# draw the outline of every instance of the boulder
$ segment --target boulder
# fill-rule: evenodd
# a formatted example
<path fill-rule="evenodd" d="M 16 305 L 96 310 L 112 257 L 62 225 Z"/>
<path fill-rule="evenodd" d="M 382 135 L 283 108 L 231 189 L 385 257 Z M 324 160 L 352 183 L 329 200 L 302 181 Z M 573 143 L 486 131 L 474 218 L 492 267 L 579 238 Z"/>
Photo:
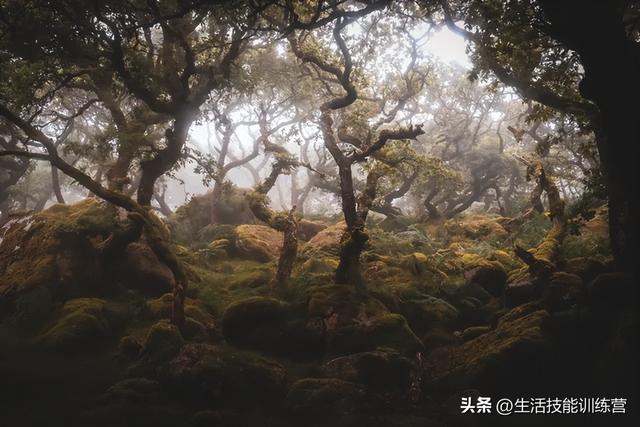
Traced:
<path fill-rule="evenodd" d="M 157 368 L 157 377 L 161 383 L 190 403 L 201 402 L 210 406 L 237 406 L 245 410 L 247 404 L 268 403 L 281 398 L 285 392 L 286 372 L 281 365 L 273 361 L 251 353 L 234 351 L 224 347 L 201 343 L 183 345 L 177 355 Z"/>
<path fill-rule="evenodd" d="M 327 338 L 327 354 L 338 356 L 374 350 L 380 347 L 385 347 L 395 350 L 404 355 L 413 357 L 418 352 L 423 350 L 422 343 L 409 326 L 405 318 L 398 314 L 388 314 L 363 322 L 355 323 L 328 331 Z"/>
<path fill-rule="evenodd" d="M 543 289 L 541 299 L 544 306 L 550 311 L 566 310 L 585 298 L 586 290 L 583 281 L 580 276 L 574 274 L 563 272 L 555 272 Z"/>
<path fill-rule="evenodd" d="M 298 223 L 298 236 L 300 240 L 308 241 L 318 234 L 320 232 L 327 228 L 327 226 L 323 224 L 305 219 L 301 219 Z"/>
<path fill-rule="evenodd" d="M 426 371 L 431 373 L 431 386 L 435 389 L 452 391 L 467 388 L 477 388 L 487 392 L 502 390 L 520 390 L 543 377 L 548 354 L 549 341 L 544 328 L 550 314 L 544 310 L 525 310 L 518 307 L 502 317 L 495 329 L 484 333 L 458 346 L 439 348 L 430 353 L 425 360 Z"/>
<path fill-rule="evenodd" d="M 285 399 L 285 405 L 288 410 L 295 414 L 304 415 L 311 415 L 319 417 L 327 417 L 342 416 L 350 414 L 359 407 L 365 395 L 364 387 L 358 384 L 333 378 L 306 378 L 297 381 L 292 385 Z"/>
<path fill-rule="evenodd" d="M 422 342 L 424 346 L 424 353 L 427 354 L 438 348 L 443 347 L 459 345 L 461 341 L 460 337 L 447 328 L 441 327 L 437 327 L 428 331 L 422 338 Z"/>
<path fill-rule="evenodd" d="M 360 323 L 368 323 L 371 319 L 385 314 L 389 312 L 385 305 L 378 300 L 365 293 L 358 292 L 353 286 L 341 285 L 326 285 L 322 286 L 316 286 L 309 289 L 305 293 L 308 317 L 326 319 L 329 323 L 328 330 L 339 327 L 352 325 L 356 321 Z"/>
<path fill-rule="evenodd" d="M 388 349 L 382 349 L 358 353 L 336 358 L 326 363 L 321 369 L 325 377 L 338 378 L 345 381 L 360 383 L 373 390 L 388 392 L 406 392 L 417 370 L 413 360 L 403 356 L 396 351 Z"/>
<path fill-rule="evenodd" d="M 506 237 L 509 233 L 500 223 L 501 217 L 493 217 L 485 215 L 469 215 L 452 219 L 446 222 L 444 226 L 449 235 L 460 236 L 467 239 L 479 239 L 486 238 L 497 239 Z"/>
<path fill-rule="evenodd" d="M 505 290 L 505 303 L 508 307 L 512 307 L 529 302 L 535 299 L 540 295 L 534 283 L 529 280 L 519 282 L 509 283 Z"/>
<path fill-rule="evenodd" d="M 159 382 L 145 378 L 128 378 L 115 384 L 105 391 L 103 397 L 105 401 L 110 402 L 136 403 L 147 402 L 154 402 L 158 400 L 162 393 L 162 388 Z"/>
<path fill-rule="evenodd" d="M 158 296 L 163 294 L 172 290 L 175 284 L 175 280 L 172 272 L 169 267 L 160 261 L 148 245 L 137 242 L 128 245 L 125 253 L 122 262 L 118 264 L 118 272 L 122 282 L 127 288 L 137 290 L 146 295 L 151 296 Z"/>
<path fill-rule="evenodd" d="M 495 297 L 498 297 L 504 294 L 507 279 L 507 275 L 504 269 L 497 263 L 493 263 L 492 265 L 484 266 L 480 266 L 466 272 L 465 275 L 470 283 L 476 283 L 484 289 L 490 294 Z"/>
<path fill-rule="evenodd" d="M 307 258 L 333 256 L 339 256 L 341 238 L 346 229 L 346 224 L 343 222 L 339 222 L 324 229 L 318 233 L 303 246 L 301 251 L 301 255 Z"/>
<path fill-rule="evenodd" d="M 177 208 L 169 220 L 172 236 L 178 242 L 184 244 L 190 244 L 197 240 L 204 241 L 210 241 L 214 239 L 210 229 L 217 226 L 211 227 L 212 209 L 219 225 L 254 224 L 257 220 L 248 206 L 247 195 L 251 190 L 236 187 L 228 184 L 223 190 L 221 197 L 214 202 L 212 192 L 192 197 L 187 203 Z"/>
<path fill-rule="evenodd" d="M 282 341 L 285 335 L 285 325 L 288 315 L 288 308 L 286 303 L 272 298 L 253 297 L 232 303 L 227 307 L 222 317 L 222 330 L 225 340 L 229 343 L 242 348 L 252 349 L 272 353 L 278 353 L 281 348 Z"/>
<path fill-rule="evenodd" d="M 235 228 L 235 252 L 238 257 L 245 259 L 261 262 L 268 262 L 276 260 L 278 258 L 282 245 L 283 237 L 281 233 L 269 227 L 262 225 L 243 224 Z"/>
<path fill-rule="evenodd" d="M 564 270 L 569 273 L 575 274 L 581 277 L 584 283 L 588 283 L 600 274 L 605 272 L 607 268 L 606 264 L 598 258 L 588 257 L 575 257 L 577 258 L 572 258 L 566 261 L 564 265 Z"/>
<path fill-rule="evenodd" d="M 73 205 L 55 205 L 42 212 L 14 217 L 0 228 L 0 291 L 1 299 L 9 298 L 39 286 L 48 286 L 54 296 L 80 296 L 93 292 L 106 284 L 100 282 L 101 273 L 99 252 L 93 243 L 105 237 L 116 227 L 115 212 L 95 199 L 88 199 Z"/>
<path fill-rule="evenodd" d="M 419 334 L 423 334 L 434 327 L 441 326 L 450 326 L 457 320 L 459 313 L 456 308 L 444 300 L 432 296 L 426 295 L 422 298 L 405 300 L 400 302 L 400 311 L 407 320 L 412 329 Z"/>
<path fill-rule="evenodd" d="M 460 339 L 465 342 L 475 338 L 485 333 L 489 332 L 492 328 L 489 326 L 473 326 L 465 329 L 460 333 Z"/>
<path fill-rule="evenodd" d="M 36 338 L 36 343 L 49 347 L 71 350 L 78 350 L 89 347 L 96 341 L 109 335 L 111 331 L 107 311 L 107 302 L 101 299 L 93 298 L 77 298 L 66 302 L 48 329 Z"/>
<path fill-rule="evenodd" d="M 178 328 L 167 320 L 161 320 L 150 327 L 146 335 L 140 354 L 146 361 L 153 362 L 157 362 L 169 359 L 178 353 L 180 349 L 184 344 L 184 340 Z"/>

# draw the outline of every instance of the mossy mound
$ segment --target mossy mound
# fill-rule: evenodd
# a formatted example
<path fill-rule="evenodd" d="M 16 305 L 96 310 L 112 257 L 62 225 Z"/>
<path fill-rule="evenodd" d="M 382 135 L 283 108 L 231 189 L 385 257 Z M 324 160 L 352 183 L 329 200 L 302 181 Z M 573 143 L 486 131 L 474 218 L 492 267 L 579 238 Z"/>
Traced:
<path fill-rule="evenodd" d="M 135 404 L 143 402 L 154 402 L 160 399 L 162 392 L 162 388 L 159 382 L 145 378 L 130 378 L 121 381 L 115 384 L 105 391 L 103 397 L 106 402 L 123 402 Z"/>
<path fill-rule="evenodd" d="M 323 418 L 337 416 L 342 416 L 350 414 L 360 406 L 365 396 L 364 388 L 358 384 L 333 378 L 306 378 L 297 381 L 292 385 L 285 399 L 285 406 L 291 412 L 298 415 L 310 415 Z"/>
<path fill-rule="evenodd" d="M 115 211 L 95 199 L 86 199 L 74 205 L 55 205 L 38 214 L 22 216 L 8 221 L 0 230 L 0 295 L 17 294 L 42 285 L 48 286 L 57 294 L 79 294 L 81 288 L 99 288 L 101 274 L 98 254 L 95 245 L 105 238 L 116 225 Z"/>
<path fill-rule="evenodd" d="M 209 241 L 214 239 L 206 228 L 211 224 L 212 210 L 215 210 L 215 214 L 219 224 L 228 224 L 233 225 L 249 223 L 255 223 L 257 220 L 249 208 L 246 197 L 247 193 L 252 190 L 239 188 L 232 186 L 225 186 L 221 198 L 214 203 L 212 192 L 193 197 L 185 204 L 178 208 L 169 220 L 173 238 L 181 244 L 190 244 L 196 241 Z"/>
<path fill-rule="evenodd" d="M 501 222 L 503 218 L 498 216 L 476 215 L 469 215 L 452 219 L 444 223 L 444 229 L 449 236 L 453 236 L 457 239 L 477 239 L 488 238 L 492 240 L 497 240 L 505 238 L 509 232 L 502 226 Z"/>
<path fill-rule="evenodd" d="M 313 221 L 305 219 L 301 219 L 298 223 L 298 236 L 301 240 L 306 241 L 310 240 L 320 232 L 327 228 L 327 226 L 318 222 Z"/>
<path fill-rule="evenodd" d="M 263 262 L 268 262 L 276 260 L 278 258 L 283 239 L 282 233 L 263 225 L 256 225 L 244 224 L 235 228 L 235 253 L 239 258 Z"/>
<path fill-rule="evenodd" d="M 382 348 L 377 350 L 353 354 L 336 358 L 326 363 L 322 368 L 323 374 L 328 377 L 361 384 L 374 391 L 389 393 L 406 393 L 412 381 L 417 374 L 417 368 L 413 360 L 403 356 L 399 352 Z"/>
<path fill-rule="evenodd" d="M 452 305 L 445 300 L 427 295 L 422 296 L 424 297 L 402 300 L 400 304 L 400 310 L 411 326 L 412 330 L 421 335 L 436 327 L 451 327 L 458 318 L 459 314 L 458 310 Z"/>
<path fill-rule="evenodd" d="M 156 371 L 159 380 L 179 398 L 194 402 L 200 402 L 209 406 L 230 405 L 243 407 L 247 404 L 268 403 L 282 397 L 285 391 L 286 371 L 280 364 L 255 354 L 231 350 L 227 348 L 208 344 L 188 344 L 183 346 L 175 357 L 159 366 Z"/>
<path fill-rule="evenodd" d="M 549 311 L 557 311 L 570 308 L 576 304 L 586 299 L 586 288 L 581 277 L 574 274 L 563 272 L 554 272 L 551 276 L 548 282 L 543 289 L 541 297 L 542 303 Z"/>
<path fill-rule="evenodd" d="M 566 260 L 563 264 L 563 270 L 569 273 L 575 274 L 581 277 L 585 283 L 588 283 L 600 274 L 605 273 L 607 269 L 607 266 L 604 261 L 598 258 L 590 257 L 576 257 Z"/>
<path fill-rule="evenodd" d="M 112 331 L 111 326 L 113 322 L 113 312 L 109 310 L 107 301 L 95 298 L 79 298 L 67 301 L 53 321 L 50 327 L 36 338 L 37 343 L 47 347 L 76 350 L 89 346 L 102 338 L 109 336 Z"/>
<path fill-rule="evenodd" d="M 550 317 L 546 310 L 525 310 L 517 308 L 506 314 L 500 321 L 496 329 L 482 334 L 458 346 L 439 348 L 430 353 L 425 360 L 426 369 L 431 373 L 431 386 L 435 389 L 458 390 L 473 388 L 489 391 L 494 390 L 520 390 L 542 377 L 547 359 L 549 340 L 544 331 L 545 323 Z"/>
<path fill-rule="evenodd" d="M 504 294 L 507 280 L 507 274 L 502 266 L 498 263 L 491 263 L 488 265 L 476 267 L 466 272 L 465 275 L 470 283 L 474 283 L 479 285 L 494 297 L 498 297 Z"/>
<path fill-rule="evenodd" d="M 149 246 L 143 243 L 133 243 L 128 245 L 123 258 L 123 262 L 118 264 L 119 275 L 121 283 L 128 288 L 139 290 L 145 295 L 156 296 L 161 295 L 173 289 L 175 282 L 173 274 L 169 267 L 161 263 Z"/>
<path fill-rule="evenodd" d="M 146 334 L 140 355 L 147 361 L 155 362 L 165 360 L 176 355 L 185 342 L 183 337 L 178 328 L 167 320 L 161 320 L 150 327 Z"/>
<path fill-rule="evenodd" d="M 359 292 L 352 286 L 340 285 L 325 285 L 312 287 L 306 290 L 304 294 L 307 304 L 307 315 L 311 318 L 317 317 L 329 320 L 336 327 L 353 324 L 355 318 L 360 322 L 366 322 L 370 319 L 388 313 L 388 309 L 378 300 L 365 293 Z"/>
<path fill-rule="evenodd" d="M 253 297 L 232 303 L 225 311 L 222 318 L 222 331 L 227 342 L 240 347 L 263 351 L 271 353 L 278 353 L 285 331 L 285 323 L 289 315 L 288 305 L 273 298 Z"/>
<path fill-rule="evenodd" d="M 423 349 L 422 343 L 409 326 L 405 318 L 398 314 L 387 314 L 375 318 L 353 323 L 349 325 L 329 330 L 327 334 L 327 354 L 335 356 L 345 355 L 374 350 L 380 347 L 390 348 L 404 355 L 412 356 Z"/>
<path fill-rule="evenodd" d="M 305 259 L 313 258 L 336 257 L 339 255 L 341 239 L 346 229 L 346 224 L 343 222 L 339 222 L 324 229 L 311 238 L 302 248 L 300 254 Z"/>

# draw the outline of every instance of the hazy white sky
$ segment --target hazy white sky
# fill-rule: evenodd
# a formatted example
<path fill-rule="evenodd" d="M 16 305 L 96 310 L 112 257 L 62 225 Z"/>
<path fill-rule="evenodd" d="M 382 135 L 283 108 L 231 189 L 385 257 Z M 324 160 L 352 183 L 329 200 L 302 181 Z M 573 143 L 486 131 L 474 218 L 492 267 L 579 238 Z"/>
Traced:
<path fill-rule="evenodd" d="M 427 52 L 447 63 L 452 62 L 456 62 L 460 65 L 466 68 L 471 68 L 471 63 L 465 52 L 465 42 L 462 37 L 452 32 L 444 26 L 434 34 L 427 42 L 424 47 Z"/>
<path fill-rule="evenodd" d="M 465 52 L 465 40 L 460 36 L 443 27 L 427 40 L 423 47 L 426 52 L 446 63 L 454 62 L 467 69 L 471 68 L 471 63 Z M 202 184 L 200 178 L 193 173 L 193 165 L 187 165 L 187 167 L 179 172 L 178 176 L 184 180 L 184 184 L 180 184 L 174 181 L 169 183 L 172 189 L 169 193 L 174 195 L 171 199 L 181 199 L 187 194 L 196 194 L 208 191 Z M 191 143 L 203 149 L 207 146 L 206 140 L 207 136 L 205 124 L 193 125 L 190 133 Z M 230 175 L 231 180 L 242 186 L 248 186 L 252 185 L 251 178 L 245 169 L 241 168 L 236 168 Z M 169 204 L 178 205 L 183 203 L 187 200 L 168 200 Z M 176 197 L 177 193 L 183 195 L 183 197 Z"/>

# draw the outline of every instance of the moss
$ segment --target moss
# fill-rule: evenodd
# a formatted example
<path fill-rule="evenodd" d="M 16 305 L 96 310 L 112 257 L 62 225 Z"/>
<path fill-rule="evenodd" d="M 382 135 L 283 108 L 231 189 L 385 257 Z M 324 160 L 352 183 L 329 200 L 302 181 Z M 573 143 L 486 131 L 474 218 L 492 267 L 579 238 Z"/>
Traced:
<path fill-rule="evenodd" d="M 161 320 L 150 327 L 147 333 L 142 347 L 141 354 L 147 361 L 155 362 L 165 360 L 177 354 L 180 349 L 184 344 L 184 340 L 178 328 L 167 320 Z"/>
<path fill-rule="evenodd" d="M 261 262 L 268 262 L 277 259 L 282 243 L 282 234 L 269 227 L 261 225 L 253 225 L 246 224 L 236 227 L 235 232 L 236 237 L 235 244 L 235 254 L 241 258 Z"/>
<path fill-rule="evenodd" d="M 564 236 L 565 231 L 563 226 L 560 224 L 555 224 L 547 233 L 539 245 L 532 251 L 534 256 L 539 259 L 549 262 L 555 262 L 559 255 L 560 251 L 560 245 Z"/>
<path fill-rule="evenodd" d="M 110 330 L 110 326 L 105 314 L 106 301 L 95 298 L 80 298 L 69 300 L 62 308 L 59 314 L 50 327 L 42 334 L 36 338 L 36 343 L 50 347 L 70 349 L 78 349 L 91 344 L 97 339 L 103 338 L 109 334 Z"/>
<path fill-rule="evenodd" d="M 422 295 L 414 299 L 402 300 L 400 304 L 400 311 L 406 318 L 414 331 L 421 335 L 425 333 L 430 329 L 440 326 L 452 326 L 458 317 L 458 310 L 453 306 L 442 299 L 426 295 Z"/>
<path fill-rule="evenodd" d="M 274 353 L 279 352 L 284 331 L 284 324 L 289 314 L 288 306 L 281 301 L 271 298 L 254 297 L 232 303 L 225 311 L 222 320 L 222 330 L 226 341 L 237 346 Z"/>
<path fill-rule="evenodd" d="M 385 314 L 365 324 L 353 324 L 335 329 L 328 336 L 327 350 L 330 355 L 343 355 L 366 351 L 374 350 L 380 347 L 386 347 L 396 350 L 402 354 L 412 356 L 423 349 L 422 343 L 410 328 L 405 318 L 398 314 Z"/>
<path fill-rule="evenodd" d="M 544 331 L 544 326 L 550 315 L 544 310 L 535 310 L 528 313 L 519 313 L 511 312 L 504 316 L 495 329 L 480 335 L 456 347 L 441 348 L 434 351 L 425 359 L 425 368 L 433 374 L 431 386 L 441 390 L 456 390 L 480 387 L 486 391 L 510 389 L 526 390 L 527 381 L 538 380 L 547 368 L 546 359 L 549 341 Z"/>
<path fill-rule="evenodd" d="M 409 387 L 417 368 L 412 360 L 391 349 L 382 348 L 377 350 L 353 354 L 337 358 L 328 362 L 323 366 L 322 371 L 325 376 L 363 384 L 370 390 L 386 393 L 400 393 L 404 394 Z"/>
<path fill-rule="evenodd" d="M 307 315 L 310 317 L 325 317 L 333 313 L 337 319 L 337 325 L 351 324 L 355 318 L 364 320 L 377 317 L 388 312 L 387 308 L 379 301 L 364 293 L 359 293 L 353 286 L 337 285 L 325 285 L 310 288 L 303 294 L 307 302 Z"/>
<path fill-rule="evenodd" d="M 159 382 L 145 378 L 130 378 L 119 382 L 110 387 L 104 394 L 104 399 L 109 402 L 120 401 L 129 403 L 152 402 L 158 400 L 162 393 L 162 389 Z"/>
<path fill-rule="evenodd" d="M 10 314 L 5 322 L 15 328 L 25 331 L 33 331 L 41 327 L 45 321 L 49 318 L 54 308 L 54 303 L 51 291 L 45 286 L 37 286 L 28 291 L 19 294 L 12 303 L 13 308 L 7 310 Z M 4 317 L 0 314 L 0 318 Z"/>
<path fill-rule="evenodd" d="M 96 198 L 87 198 L 73 205 L 61 204 L 54 205 L 38 215 L 43 219 L 49 221 L 55 231 L 60 233 L 77 234 L 104 235 L 110 232 L 116 225 L 116 213 L 115 209 L 104 202 Z"/>
<path fill-rule="evenodd" d="M 346 225 L 343 221 L 328 227 L 318 233 L 305 244 L 301 247 L 300 256 L 305 259 L 327 257 L 336 257 L 339 255 L 341 239 L 346 229 Z"/>
<path fill-rule="evenodd" d="M 176 357 L 162 364 L 157 370 L 159 380 L 179 396 L 191 403 L 202 402 L 210 406 L 225 405 L 246 408 L 247 403 L 267 403 L 280 398 L 283 394 L 286 378 L 286 371 L 280 364 L 252 353 L 233 350 L 225 347 L 206 344 L 189 344 L 182 347 Z"/>
<path fill-rule="evenodd" d="M 365 395 L 364 389 L 361 385 L 337 379 L 329 378 L 306 378 L 297 381 L 292 385 L 285 399 L 285 404 L 288 410 L 296 414 L 317 416 L 323 417 L 348 414 L 356 408 Z"/>
<path fill-rule="evenodd" d="M 502 217 L 482 215 L 468 215 L 448 220 L 444 225 L 444 229 L 449 236 L 455 236 L 466 239 L 483 239 L 488 240 L 494 243 L 498 243 L 508 235 L 507 231 L 501 224 Z"/>

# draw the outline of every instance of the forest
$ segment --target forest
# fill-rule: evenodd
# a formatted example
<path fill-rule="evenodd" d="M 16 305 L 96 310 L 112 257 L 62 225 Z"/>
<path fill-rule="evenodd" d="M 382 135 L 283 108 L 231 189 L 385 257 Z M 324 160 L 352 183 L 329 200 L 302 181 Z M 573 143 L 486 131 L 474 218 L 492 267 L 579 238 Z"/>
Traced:
<path fill-rule="evenodd" d="M 0 426 L 321 426 L 420 427 L 632 425 L 637 408 L 637 285 L 640 260 L 637 147 L 640 142 L 640 1 L 629 0 L 0 0 Z M 506 414 L 500 412 L 499 399 L 516 403 Z"/>

